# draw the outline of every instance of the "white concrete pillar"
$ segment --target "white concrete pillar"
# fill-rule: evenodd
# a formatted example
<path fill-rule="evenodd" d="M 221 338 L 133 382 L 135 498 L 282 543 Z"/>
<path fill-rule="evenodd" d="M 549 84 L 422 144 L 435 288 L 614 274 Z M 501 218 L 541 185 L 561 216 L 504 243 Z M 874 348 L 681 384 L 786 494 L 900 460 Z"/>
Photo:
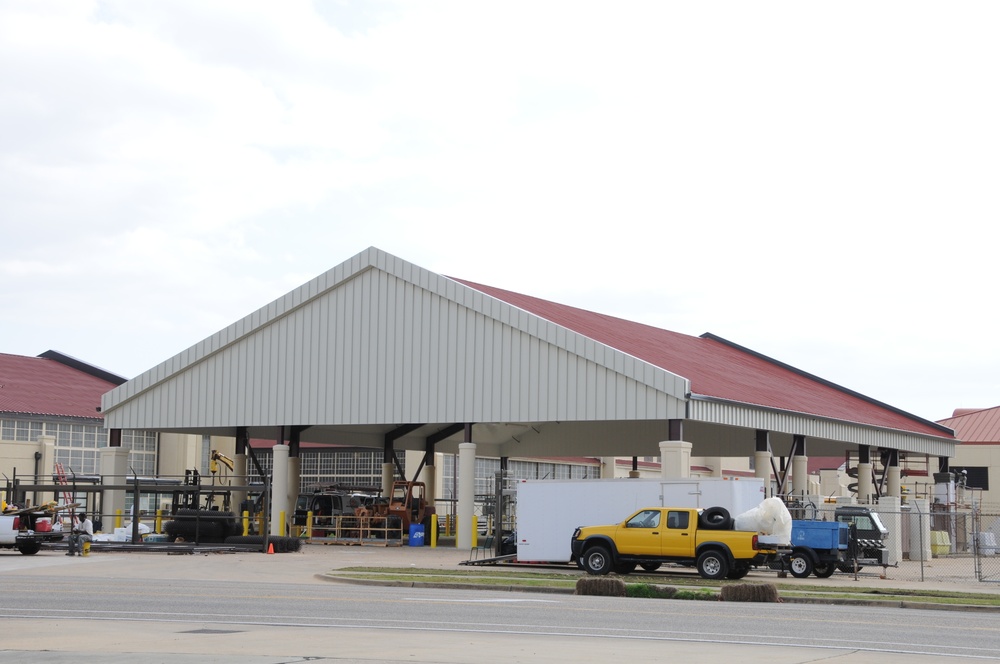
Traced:
<path fill-rule="evenodd" d="M 710 477 L 717 478 L 721 478 L 723 475 L 723 457 L 703 457 L 703 465 L 710 467 Z"/>
<path fill-rule="evenodd" d="M 887 482 L 887 492 L 889 496 L 901 498 L 901 482 L 900 469 L 899 465 L 890 465 L 887 470 L 887 474 L 886 478 Z"/>
<path fill-rule="evenodd" d="M 269 534 L 273 536 L 286 536 L 286 523 L 289 518 L 288 490 L 289 470 L 289 446 L 285 444 L 276 444 L 272 450 L 272 474 L 271 493 L 272 499 L 269 516 Z M 285 517 L 285 521 L 280 520 L 283 513 Z"/>
<path fill-rule="evenodd" d="M 429 505 L 436 506 L 436 467 L 433 465 L 425 465 L 422 470 L 419 480 L 425 484 L 425 497 Z M 429 536 L 425 533 L 425 541 L 429 542 Z"/>
<path fill-rule="evenodd" d="M 616 458 L 614 457 L 600 457 L 601 464 L 600 465 L 599 477 L 602 479 L 612 478 L 615 476 Z"/>
<path fill-rule="evenodd" d="M 874 491 L 874 485 L 872 479 L 872 464 L 870 463 L 858 463 L 857 486 L 858 502 L 864 504 L 871 504 Z"/>
<path fill-rule="evenodd" d="M 908 514 L 909 522 L 909 559 L 928 561 L 932 559 L 930 518 L 929 507 L 929 499 L 914 499 L 909 500 L 910 509 Z"/>
<path fill-rule="evenodd" d="M 48 483 L 52 482 L 55 463 L 55 436 L 43 435 L 38 438 L 39 449 L 43 455 L 39 465 L 40 478 L 37 480 L 41 483 Z M 43 503 L 52 500 L 59 502 L 61 496 L 56 493 L 50 494 L 40 494 L 39 501 Z"/>
<path fill-rule="evenodd" d="M 472 545 L 472 518 L 474 513 L 476 444 L 469 442 L 459 443 L 458 505 L 456 511 L 456 547 L 460 549 L 469 549 Z"/>
<path fill-rule="evenodd" d="M 297 456 L 294 457 L 290 456 L 288 460 L 288 475 L 287 500 L 290 507 L 288 514 L 289 523 L 291 519 L 291 511 L 293 511 L 300 491 L 301 477 L 301 458 Z"/>
<path fill-rule="evenodd" d="M 792 493 L 798 497 L 806 497 L 809 493 L 808 457 L 804 455 L 796 455 L 792 457 Z"/>
<path fill-rule="evenodd" d="M 772 456 L 770 451 L 764 450 L 757 450 L 754 454 L 754 467 L 755 477 L 763 480 L 767 496 L 771 495 L 771 484 L 772 468 L 771 464 Z"/>
<path fill-rule="evenodd" d="M 129 449 L 121 447 L 107 447 L 99 449 L 99 456 L 100 472 L 102 484 L 115 485 L 128 484 L 128 463 Z M 102 494 L 101 514 L 102 532 L 113 532 L 115 516 L 121 511 L 123 519 L 127 519 L 125 508 L 125 490 L 104 490 Z M 92 513 L 93 505 L 88 505 L 88 512 Z"/>
<path fill-rule="evenodd" d="M 394 477 L 395 469 L 394 465 L 390 462 L 386 462 L 382 464 L 382 497 L 389 498 L 391 497 L 392 487 Z"/>
<path fill-rule="evenodd" d="M 692 443 L 683 441 L 660 441 L 659 446 L 661 461 L 661 475 L 663 479 L 690 478 L 690 462 Z"/>
<path fill-rule="evenodd" d="M 889 533 L 886 539 L 886 564 L 893 565 L 902 560 L 902 536 L 901 499 L 896 496 L 882 496 L 878 501 L 878 506 L 876 510 Z"/>
<path fill-rule="evenodd" d="M 248 482 L 247 469 L 247 464 L 248 458 L 246 454 L 234 454 L 233 460 L 234 464 L 234 468 L 232 480 L 234 486 L 247 486 Z M 234 490 L 231 494 L 231 508 L 236 515 L 240 516 L 243 504 L 246 500 L 247 496 L 247 491 L 243 490 Z"/>

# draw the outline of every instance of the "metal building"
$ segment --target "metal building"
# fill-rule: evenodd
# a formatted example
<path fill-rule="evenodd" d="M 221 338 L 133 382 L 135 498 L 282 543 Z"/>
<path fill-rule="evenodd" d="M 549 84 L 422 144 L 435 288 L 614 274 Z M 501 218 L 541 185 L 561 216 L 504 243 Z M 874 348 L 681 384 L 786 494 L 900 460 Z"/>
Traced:
<path fill-rule="evenodd" d="M 459 453 L 460 467 L 478 453 L 487 456 L 660 456 L 666 475 L 684 476 L 693 447 L 699 455 L 755 457 L 757 474 L 790 474 L 790 493 L 805 476 L 806 455 L 841 456 L 850 448 L 868 465 L 873 452 L 888 452 L 889 488 L 892 493 L 894 458 L 901 451 L 946 459 L 954 454 L 954 432 L 709 334 L 692 337 L 436 274 L 372 247 L 368 249 L 181 353 L 107 393 L 101 401 L 106 427 L 219 435 L 287 441 L 292 460 L 299 441 L 381 448 L 386 452 L 385 476 L 391 474 L 393 449 L 419 450 L 432 465 L 434 452 Z M 459 493 L 459 525 L 472 508 L 472 495 Z M 774 467 L 772 457 L 788 449 L 789 469 Z M 275 456 L 275 487 L 283 479 Z M 472 539 L 460 529 L 458 545 Z"/>

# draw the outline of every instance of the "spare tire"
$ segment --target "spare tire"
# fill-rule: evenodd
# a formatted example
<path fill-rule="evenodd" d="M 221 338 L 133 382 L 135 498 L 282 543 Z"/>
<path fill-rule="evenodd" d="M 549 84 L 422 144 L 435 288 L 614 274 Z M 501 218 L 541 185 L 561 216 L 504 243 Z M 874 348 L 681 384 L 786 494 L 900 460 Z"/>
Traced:
<path fill-rule="evenodd" d="M 733 524 L 733 520 L 728 510 L 720 506 L 706 508 L 700 515 L 698 523 L 699 528 L 710 530 L 728 530 L 732 528 Z"/>

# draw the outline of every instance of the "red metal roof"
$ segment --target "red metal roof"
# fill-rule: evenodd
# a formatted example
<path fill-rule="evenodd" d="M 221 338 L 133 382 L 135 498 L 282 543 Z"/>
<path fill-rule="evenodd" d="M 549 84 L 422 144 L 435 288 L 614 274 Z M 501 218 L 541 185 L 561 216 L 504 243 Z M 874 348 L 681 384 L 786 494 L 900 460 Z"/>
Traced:
<path fill-rule="evenodd" d="M 955 430 L 957 438 L 965 444 L 1000 444 L 1000 406 L 986 409 L 955 409 L 953 417 L 938 421 L 939 423 Z"/>
<path fill-rule="evenodd" d="M 454 280 L 465 285 L 656 366 L 689 379 L 693 394 L 846 421 L 947 438 L 952 437 L 935 424 L 711 335 L 694 337 L 459 279 Z"/>
<path fill-rule="evenodd" d="M 13 413 L 34 415 L 80 417 L 101 419 L 101 414 L 97 410 L 101 403 L 101 396 L 121 383 L 106 380 L 52 359 L 41 357 L 28 357 L 0 353 L 0 413 Z"/>

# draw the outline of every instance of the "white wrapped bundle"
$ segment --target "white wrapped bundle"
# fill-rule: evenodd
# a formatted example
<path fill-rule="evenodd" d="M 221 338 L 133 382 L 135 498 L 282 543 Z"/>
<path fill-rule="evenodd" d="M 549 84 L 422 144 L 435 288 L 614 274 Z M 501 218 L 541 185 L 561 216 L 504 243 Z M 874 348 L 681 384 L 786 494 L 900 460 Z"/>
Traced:
<path fill-rule="evenodd" d="M 785 542 L 790 542 L 792 525 L 792 518 L 784 503 L 775 496 L 764 500 L 757 507 L 737 515 L 734 520 L 734 529 L 738 530 L 753 531 L 761 535 L 775 536 L 778 541 Z"/>

